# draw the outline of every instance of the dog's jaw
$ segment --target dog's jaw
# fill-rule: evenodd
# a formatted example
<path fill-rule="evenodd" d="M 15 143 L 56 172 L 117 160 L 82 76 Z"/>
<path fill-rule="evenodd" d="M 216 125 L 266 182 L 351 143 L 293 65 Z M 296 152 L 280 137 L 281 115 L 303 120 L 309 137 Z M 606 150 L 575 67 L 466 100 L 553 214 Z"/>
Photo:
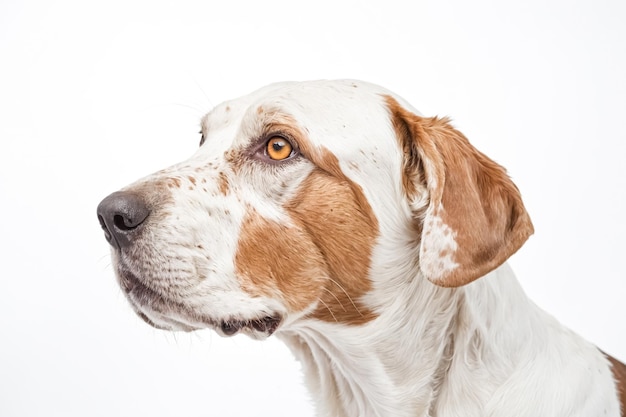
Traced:
<path fill-rule="evenodd" d="M 119 283 L 131 306 L 140 318 L 153 327 L 164 330 L 186 332 L 208 328 L 223 336 L 232 336 L 239 333 L 246 334 L 255 339 L 264 339 L 272 335 L 281 325 L 285 314 L 281 307 L 270 301 L 260 306 L 250 306 L 247 312 L 243 309 L 228 315 L 203 308 L 207 303 L 207 299 L 195 299 L 180 296 L 176 291 L 153 288 L 147 285 L 125 267 L 123 262 L 117 261 L 116 266 Z"/>

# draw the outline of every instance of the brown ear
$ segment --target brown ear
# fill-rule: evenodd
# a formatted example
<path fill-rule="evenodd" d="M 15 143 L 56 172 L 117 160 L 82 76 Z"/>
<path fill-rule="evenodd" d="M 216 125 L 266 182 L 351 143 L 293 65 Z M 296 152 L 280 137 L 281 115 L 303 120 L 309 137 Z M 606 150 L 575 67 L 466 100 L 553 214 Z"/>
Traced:
<path fill-rule="evenodd" d="M 425 276 L 433 283 L 446 287 L 455 287 L 467 284 L 493 270 L 519 249 L 533 232 L 533 227 L 518 190 L 503 168 L 475 149 L 462 134 L 451 126 L 446 119 L 424 118 L 407 111 L 393 98 L 387 96 L 387 102 L 392 115 L 393 125 L 405 155 L 404 168 L 404 189 L 411 200 L 423 199 L 424 187 L 428 194 L 429 200 L 416 215 L 421 223 L 420 267 Z"/>

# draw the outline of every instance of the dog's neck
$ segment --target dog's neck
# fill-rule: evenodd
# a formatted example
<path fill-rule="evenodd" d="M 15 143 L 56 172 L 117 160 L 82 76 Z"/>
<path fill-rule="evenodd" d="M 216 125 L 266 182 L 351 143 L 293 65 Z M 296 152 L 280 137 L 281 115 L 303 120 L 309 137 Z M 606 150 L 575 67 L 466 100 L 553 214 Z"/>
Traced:
<path fill-rule="evenodd" d="M 499 323 L 491 323 L 493 317 L 512 317 L 513 311 L 506 315 L 488 310 L 508 305 L 502 298 L 503 293 L 493 286 L 507 285 L 505 297 L 518 297 L 514 305 L 526 305 L 518 299 L 526 299 L 507 266 L 503 271 L 496 270 L 493 274 L 502 276 L 486 277 L 464 288 L 448 289 L 434 286 L 421 277 L 406 283 L 405 291 L 396 291 L 403 297 L 391 300 L 377 319 L 363 326 L 353 326 L 313 321 L 305 321 L 286 330 L 280 335 L 302 363 L 308 385 L 316 399 L 319 416 L 427 416 L 441 414 L 439 398 L 447 396 L 446 407 L 454 406 L 459 400 L 454 400 L 453 396 L 469 388 L 453 385 L 448 376 L 451 367 L 463 367 L 468 369 L 458 370 L 471 379 L 464 383 L 495 385 L 504 375 L 495 378 L 492 371 L 481 366 L 487 357 L 494 354 L 493 349 L 487 349 L 482 336 L 488 328 L 490 335 Z M 468 411 L 473 400 L 479 408 L 482 398 L 470 398 L 466 404 L 459 404 L 460 410 Z M 469 305 L 467 299 L 488 300 L 484 305 Z M 466 295 L 467 291 L 482 292 L 480 298 Z M 462 360 L 458 363 L 452 363 L 452 353 Z M 510 343 L 506 334 L 503 343 Z M 489 390 L 476 390 L 478 394 Z"/>

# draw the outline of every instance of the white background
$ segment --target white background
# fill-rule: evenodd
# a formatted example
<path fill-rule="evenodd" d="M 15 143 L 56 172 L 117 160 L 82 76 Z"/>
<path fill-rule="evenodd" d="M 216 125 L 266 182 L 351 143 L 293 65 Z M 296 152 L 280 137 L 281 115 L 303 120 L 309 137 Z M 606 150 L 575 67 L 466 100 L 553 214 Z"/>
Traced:
<path fill-rule="evenodd" d="M 253 342 L 245 338 L 222 339 L 209 331 L 174 335 L 152 329 L 135 317 L 114 281 L 106 244 L 94 211 L 105 195 L 144 175 L 190 156 L 198 144 L 198 119 L 214 105 L 274 81 L 326 78 L 358 78 L 381 84 L 404 96 L 426 115 L 449 115 L 477 147 L 505 166 L 521 190 L 537 232 L 511 261 L 525 290 L 541 306 L 606 351 L 626 360 L 626 173 L 626 3 L 620 0 L 442 1 L 316 1 L 305 4 L 293 1 L 43 1 L 0 1 L 0 416 L 311 416 L 313 411 L 296 362 L 278 341 Z"/>

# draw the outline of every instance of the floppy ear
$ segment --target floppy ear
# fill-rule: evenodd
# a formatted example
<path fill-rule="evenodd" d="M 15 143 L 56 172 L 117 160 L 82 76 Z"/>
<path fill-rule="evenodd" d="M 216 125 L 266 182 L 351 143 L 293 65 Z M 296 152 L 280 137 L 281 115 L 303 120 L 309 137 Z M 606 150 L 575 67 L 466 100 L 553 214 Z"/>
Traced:
<path fill-rule="evenodd" d="M 493 270 L 519 249 L 533 232 L 533 227 L 518 190 L 503 168 L 475 149 L 462 134 L 451 126 L 446 119 L 424 118 L 407 111 L 393 98 L 387 96 L 387 103 L 391 112 L 393 125 L 404 153 L 404 188 L 410 200 L 423 199 L 424 187 L 430 199 L 416 215 L 421 224 L 420 269 L 431 282 L 444 287 L 455 287 L 467 284 Z"/>

